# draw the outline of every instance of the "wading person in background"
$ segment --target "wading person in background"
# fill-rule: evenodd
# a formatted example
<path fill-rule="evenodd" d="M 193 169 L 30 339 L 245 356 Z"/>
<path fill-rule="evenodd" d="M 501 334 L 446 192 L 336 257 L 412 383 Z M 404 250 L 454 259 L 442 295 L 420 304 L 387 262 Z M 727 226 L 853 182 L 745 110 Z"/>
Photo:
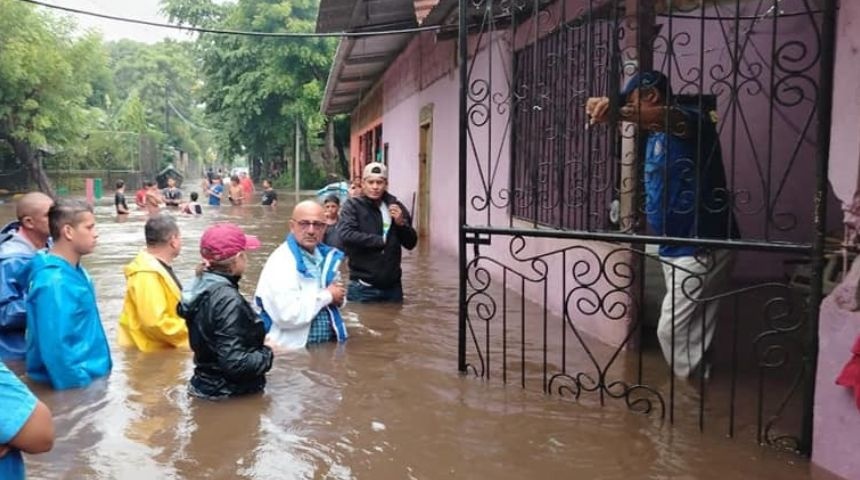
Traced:
<path fill-rule="evenodd" d="M 141 188 L 135 193 L 135 203 L 139 209 L 146 209 L 146 196 L 148 191 L 152 184 L 152 182 L 144 181 Z"/>
<path fill-rule="evenodd" d="M 285 241 L 268 258 L 260 276 L 255 296 L 257 305 L 261 308 L 263 320 L 270 325 L 269 340 L 278 347 L 299 348 L 318 343 L 347 340 L 347 333 L 339 308 L 345 303 L 345 290 L 340 281 L 338 268 L 344 254 L 336 249 L 320 243 L 326 229 L 325 215 L 322 207 L 314 201 L 304 201 L 295 206 L 290 223 L 290 233 Z"/>
<path fill-rule="evenodd" d="M 674 103 L 667 77 L 658 71 L 639 73 L 629 81 L 620 96 L 620 120 L 636 123 L 639 129 L 648 132 L 644 164 L 647 220 L 650 229 L 657 235 L 686 238 L 696 237 L 721 239 L 738 238 L 739 234 L 731 214 L 731 207 L 719 145 L 719 139 L 713 122 L 706 113 Z M 658 325 L 658 337 L 666 361 L 672 365 L 676 376 L 685 377 L 700 373 L 708 378 L 710 365 L 701 355 L 710 348 L 717 320 L 718 302 L 708 302 L 706 312 L 701 311 L 705 304 L 697 300 L 719 294 L 727 282 L 733 262 L 733 254 L 728 251 L 707 249 L 694 246 L 661 245 L 659 249 L 667 288 Z M 608 122 L 609 100 L 606 96 L 587 100 L 586 111 L 592 123 Z"/>
<path fill-rule="evenodd" d="M 198 202 L 198 192 L 191 192 L 190 197 L 190 201 L 184 205 L 182 209 L 182 213 L 193 215 L 201 215 L 203 212 L 202 206 Z"/>
<path fill-rule="evenodd" d="M 182 197 L 182 193 L 180 189 L 176 187 L 176 180 L 172 177 L 167 180 L 167 186 L 162 192 L 162 196 L 164 200 L 165 205 L 169 207 L 177 207 L 180 205 Z"/>
<path fill-rule="evenodd" d="M 364 167 L 362 182 L 362 194 L 345 202 L 340 214 L 340 237 L 349 260 L 350 278 L 348 297 L 352 302 L 402 302 L 401 267 L 401 248 L 412 249 L 417 245 L 417 235 L 411 224 L 411 217 L 406 207 L 387 191 L 387 168 L 382 163 L 370 163 Z"/>
<path fill-rule="evenodd" d="M 220 206 L 222 200 L 224 188 L 220 175 L 216 175 L 213 179 L 210 186 L 206 192 L 208 195 L 208 204 L 211 206 Z"/>
<path fill-rule="evenodd" d="M 172 264 L 180 252 L 182 243 L 179 229 L 174 219 L 170 215 L 161 214 L 150 217 L 144 227 L 146 248 L 140 251 L 133 261 L 125 267 L 126 291 L 123 308 L 119 321 L 119 345 L 124 346 L 132 346 L 143 352 L 149 352 L 188 345 L 188 334 L 184 319 L 177 314 L 176 308 L 181 296 L 181 283 L 173 271 Z"/>
<path fill-rule="evenodd" d="M 241 206 L 244 202 L 245 197 L 243 188 L 241 186 L 239 176 L 233 175 L 230 180 L 230 184 L 228 188 L 228 199 L 233 206 Z"/>
<path fill-rule="evenodd" d="M 323 242 L 325 244 L 343 250 L 343 244 L 340 235 L 339 213 L 340 209 L 340 198 L 336 195 L 330 195 L 323 201 L 323 206 L 325 213 L 325 220 L 327 225 Z"/>
<path fill-rule="evenodd" d="M 164 203 L 164 199 L 155 182 L 148 182 L 148 185 L 145 197 L 145 201 L 146 209 L 149 214 L 153 214 L 158 213 L 159 210 Z"/>
<path fill-rule="evenodd" d="M 243 190 L 245 200 L 250 202 L 253 196 L 255 189 L 253 182 L 249 176 L 247 172 L 241 172 L 240 177 L 240 184 Z"/>
<path fill-rule="evenodd" d="M 53 203 L 52 199 L 46 195 L 38 192 L 32 192 L 21 196 L 16 205 L 17 221 L 8 224 L 0 232 L 0 360 L 23 360 L 26 352 L 25 332 L 26 328 L 26 301 L 28 285 L 29 265 L 37 251 L 47 248 L 50 236 L 48 212 Z"/>
<path fill-rule="evenodd" d="M 31 391 L 0 361 L 0 477 L 4 480 L 22 480 L 26 478 L 25 466 L 21 453 L 38 454 L 50 451 L 53 446 L 55 434 L 51 411 L 31 393 Z"/>
<path fill-rule="evenodd" d="M 118 180 L 116 183 L 115 195 L 114 202 L 117 215 L 125 215 L 129 213 L 129 208 L 128 208 L 124 194 L 125 190 L 125 182 L 122 180 Z"/>
<path fill-rule="evenodd" d="M 271 180 L 263 180 L 262 184 L 263 186 L 263 191 L 261 195 L 261 204 L 264 206 L 277 206 L 277 193 L 272 187 Z"/>
<path fill-rule="evenodd" d="M 266 332 L 263 322 L 239 292 L 238 285 L 247 264 L 246 251 L 259 248 L 260 242 L 254 237 L 245 235 L 239 227 L 232 224 L 219 224 L 206 229 L 200 241 L 200 251 L 203 261 L 195 281 L 183 291 L 178 313 L 186 320 L 190 345 L 194 353 L 195 370 L 189 385 L 189 393 L 196 397 L 214 400 L 240 395 L 262 392 L 266 383 L 265 374 L 271 369 L 273 358 L 272 350 L 264 344 Z"/>
<path fill-rule="evenodd" d="M 49 209 L 50 232 L 54 243 L 49 252 L 38 252 L 32 261 L 27 302 L 27 350 L 26 357 L 27 375 L 36 382 L 48 383 L 57 390 L 86 387 L 95 379 L 108 375 L 112 366 L 109 348 L 98 310 L 94 288 L 89 275 L 80 263 L 82 257 L 93 252 L 98 237 L 91 207 L 81 202 L 60 200 Z"/>

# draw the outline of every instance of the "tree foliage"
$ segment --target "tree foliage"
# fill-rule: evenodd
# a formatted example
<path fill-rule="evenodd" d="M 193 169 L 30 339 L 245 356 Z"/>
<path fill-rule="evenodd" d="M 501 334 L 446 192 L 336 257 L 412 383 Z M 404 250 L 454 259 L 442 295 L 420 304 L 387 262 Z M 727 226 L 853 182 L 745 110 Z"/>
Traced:
<path fill-rule="evenodd" d="M 302 149 L 308 153 L 324 145 L 319 139 L 326 131 L 328 119 L 318 111 L 336 45 L 335 39 L 317 38 L 271 38 L 202 34 L 198 41 L 198 50 L 206 80 L 203 93 L 208 113 L 219 127 L 218 143 L 227 155 L 249 155 L 265 162 L 274 157 L 283 160 L 292 150 L 295 122 L 298 117 L 303 138 L 311 140 Z M 223 4 L 193 0 L 162 0 L 163 9 L 173 21 L 209 27 L 264 32 L 314 32 L 319 0 L 242 0 L 237 3 Z"/>
<path fill-rule="evenodd" d="M 30 6 L 13 0 L 0 0 L 0 77 L 0 139 L 10 145 L 19 163 L 30 172 L 32 179 L 41 190 L 51 192 L 52 187 L 41 167 L 41 151 L 54 152 L 70 143 L 78 142 L 93 117 L 98 114 L 92 110 L 100 104 L 95 94 L 104 90 L 109 77 L 100 38 L 93 34 L 86 34 L 81 37 L 74 36 L 74 26 L 70 23 L 36 10 Z"/>

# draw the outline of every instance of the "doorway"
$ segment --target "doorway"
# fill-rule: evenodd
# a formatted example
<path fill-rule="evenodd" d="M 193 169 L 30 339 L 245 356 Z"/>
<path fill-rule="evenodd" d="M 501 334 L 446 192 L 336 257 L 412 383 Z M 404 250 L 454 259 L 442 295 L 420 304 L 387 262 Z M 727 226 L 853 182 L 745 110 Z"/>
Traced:
<path fill-rule="evenodd" d="M 432 148 L 432 120 L 433 104 L 423 107 L 420 113 L 419 124 L 419 180 L 417 214 L 417 229 L 419 237 L 424 238 L 429 237 L 430 229 L 430 200 L 431 178 Z M 416 215 L 415 211 L 412 215 Z"/>

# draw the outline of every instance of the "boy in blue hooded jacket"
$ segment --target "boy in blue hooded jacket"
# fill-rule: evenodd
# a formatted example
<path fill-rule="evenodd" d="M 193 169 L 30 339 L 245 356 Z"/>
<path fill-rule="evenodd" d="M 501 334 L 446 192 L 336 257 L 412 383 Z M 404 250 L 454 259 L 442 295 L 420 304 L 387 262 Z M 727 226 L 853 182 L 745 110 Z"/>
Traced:
<path fill-rule="evenodd" d="M 27 343 L 26 366 L 29 377 L 38 382 L 49 383 L 57 390 L 86 387 L 95 379 L 107 375 L 112 367 L 108 343 L 100 319 L 93 284 L 87 272 L 80 264 L 81 257 L 94 251 L 97 236 L 92 208 L 81 202 L 60 200 L 49 211 L 49 225 L 54 244 L 50 251 L 37 253 L 31 263 L 27 304 Z"/>

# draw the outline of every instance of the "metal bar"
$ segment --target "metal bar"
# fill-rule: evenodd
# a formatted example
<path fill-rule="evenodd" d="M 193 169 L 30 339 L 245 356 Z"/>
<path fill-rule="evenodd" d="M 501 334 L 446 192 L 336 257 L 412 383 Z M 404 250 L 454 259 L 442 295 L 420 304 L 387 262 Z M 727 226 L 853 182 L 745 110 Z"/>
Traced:
<path fill-rule="evenodd" d="M 801 436 L 801 450 L 808 454 L 812 454 L 813 413 L 819 337 L 818 331 L 820 304 L 823 297 L 823 275 L 826 226 L 828 174 L 832 105 L 834 59 L 836 27 L 836 0 L 823 0 L 819 76 L 819 89 L 816 108 L 818 117 L 817 131 L 815 213 L 814 212 L 815 234 L 813 239 L 811 287 L 809 307 L 809 347 L 806 353 L 807 375 L 807 383 L 804 395 L 804 413 Z"/>
<path fill-rule="evenodd" d="M 503 333 L 502 340 L 502 373 L 503 383 L 507 384 L 507 289 L 507 275 L 508 269 L 504 268 L 503 271 L 502 294 L 502 329 Z"/>
<path fill-rule="evenodd" d="M 638 235 L 608 232 L 595 232 L 551 229 L 547 228 L 516 228 L 463 225 L 464 232 L 508 236 L 521 236 L 526 237 L 589 240 L 609 242 L 653 244 L 660 245 L 695 246 L 706 248 L 717 248 L 731 250 L 746 250 L 804 254 L 809 255 L 812 250 L 812 245 L 783 242 L 765 242 L 753 240 L 733 240 L 698 238 L 675 238 L 650 235 Z"/>
<path fill-rule="evenodd" d="M 466 23 L 468 0 L 459 0 L 459 34 L 458 39 L 460 88 L 459 93 L 459 135 L 458 142 L 459 167 L 458 190 L 459 203 L 458 212 L 458 231 L 459 241 L 458 256 L 460 269 L 459 274 L 458 362 L 458 370 L 462 373 L 466 373 L 466 284 L 467 280 L 466 237 L 465 225 L 467 220 L 466 214 L 467 138 L 468 133 L 467 112 L 467 99 L 468 77 L 467 67 L 468 45 L 468 33 Z"/>

